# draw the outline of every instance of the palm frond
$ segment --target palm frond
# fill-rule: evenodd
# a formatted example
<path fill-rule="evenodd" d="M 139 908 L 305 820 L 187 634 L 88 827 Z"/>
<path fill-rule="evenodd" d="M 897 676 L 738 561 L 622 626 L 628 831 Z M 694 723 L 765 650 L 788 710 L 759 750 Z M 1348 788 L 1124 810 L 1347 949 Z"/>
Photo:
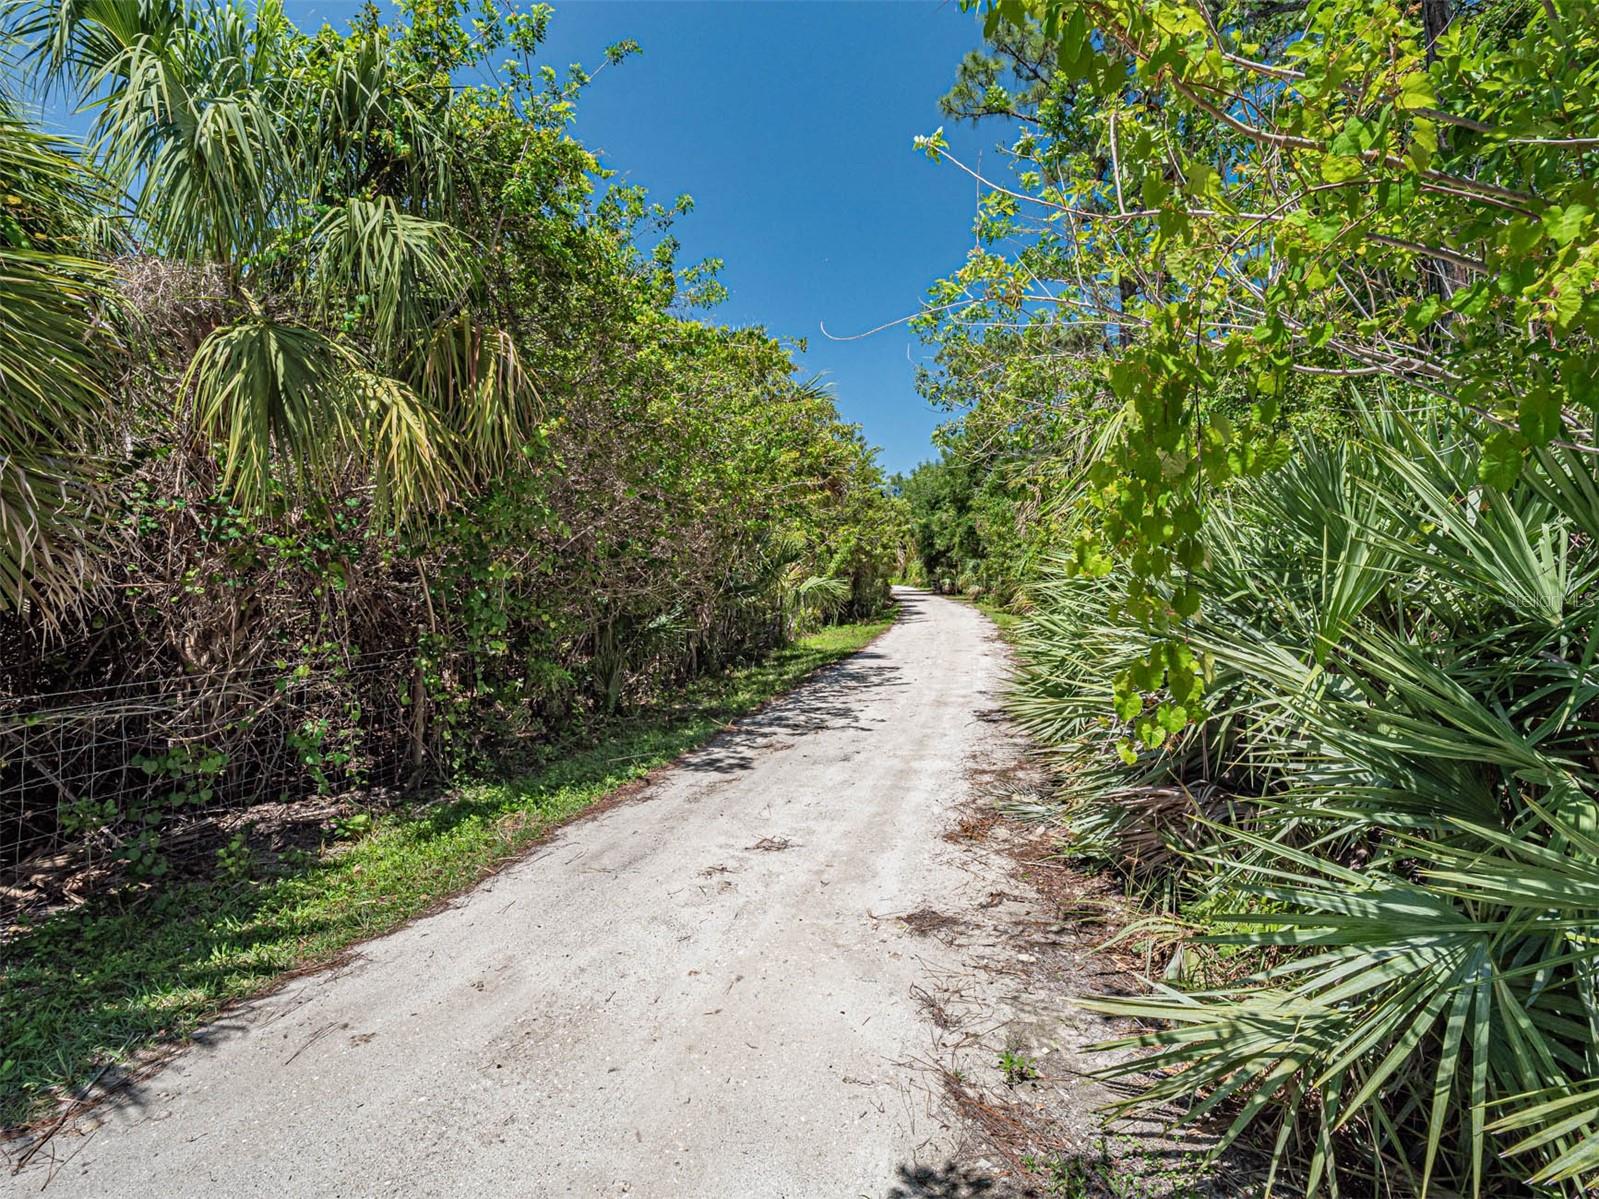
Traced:
<path fill-rule="evenodd" d="M 348 325 L 368 332 L 379 355 L 392 362 L 431 333 L 441 314 L 461 307 L 475 276 L 458 234 L 451 226 L 402 212 L 390 196 L 371 199 L 352 197 L 329 210 L 307 238 L 306 251 L 318 318 L 328 326 Z"/>
<path fill-rule="evenodd" d="M 245 505 L 267 503 L 273 495 L 310 487 L 361 460 L 375 468 L 378 495 L 400 509 L 444 497 L 451 477 L 437 421 L 411 390 L 399 382 L 367 371 L 351 348 L 323 333 L 260 316 L 215 329 L 202 343 L 189 366 L 183 385 L 197 428 L 217 442 L 227 484 Z"/>
<path fill-rule="evenodd" d="M 99 189 L 62 142 L 25 127 L 0 103 L 0 270 L 0 592 L 8 605 L 66 601 L 88 577 L 94 429 L 106 399 L 101 376 L 107 361 L 107 338 L 98 317 L 116 303 L 109 269 L 77 252 Z"/>

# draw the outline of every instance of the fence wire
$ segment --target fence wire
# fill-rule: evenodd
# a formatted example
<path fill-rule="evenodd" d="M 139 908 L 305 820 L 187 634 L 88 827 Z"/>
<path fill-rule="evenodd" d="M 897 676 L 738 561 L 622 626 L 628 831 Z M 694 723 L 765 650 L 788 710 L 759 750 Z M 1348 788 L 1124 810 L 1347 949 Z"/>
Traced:
<path fill-rule="evenodd" d="M 237 824 L 228 818 L 268 804 L 292 804 L 318 797 L 361 795 L 378 797 L 407 781 L 411 770 L 413 663 L 408 651 L 361 659 L 356 665 L 309 663 L 171 677 L 69 691 L 0 697 L 0 932 L 22 911 L 74 900 L 74 886 L 97 873 L 161 876 L 177 865 L 175 855 L 210 847 L 218 831 Z"/>

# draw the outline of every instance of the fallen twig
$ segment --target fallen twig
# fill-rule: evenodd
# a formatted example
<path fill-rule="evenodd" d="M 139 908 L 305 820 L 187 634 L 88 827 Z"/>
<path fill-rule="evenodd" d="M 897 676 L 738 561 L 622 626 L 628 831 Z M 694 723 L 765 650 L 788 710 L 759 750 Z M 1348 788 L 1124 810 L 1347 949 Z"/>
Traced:
<path fill-rule="evenodd" d="M 63 1111 L 61 1115 L 44 1134 L 30 1144 L 14 1164 L 11 1172 L 13 1176 L 19 1173 L 44 1145 L 52 1139 L 62 1128 L 86 1095 L 91 1093 L 101 1078 L 110 1068 L 113 1062 L 107 1061 L 89 1082 Z"/>

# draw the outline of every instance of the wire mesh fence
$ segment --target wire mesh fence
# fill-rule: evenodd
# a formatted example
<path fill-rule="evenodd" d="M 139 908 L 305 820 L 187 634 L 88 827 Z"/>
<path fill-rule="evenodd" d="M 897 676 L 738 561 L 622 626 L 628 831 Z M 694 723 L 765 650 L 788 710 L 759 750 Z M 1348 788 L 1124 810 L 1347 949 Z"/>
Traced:
<path fill-rule="evenodd" d="M 412 711 L 416 680 L 411 653 L 397 652 L 355 662 L 283 662 L 259 669 L 179 676 L 72 691 L 0 697 L 0 929 L 11 923 L 20 911 L 73 899 L 73 890 L 96 876 L 160 877 L 181 864 L 182 855 L 208 849 L 253 809 L 353 794 L 378 803 L 414 771 L 421 728 Z"/>

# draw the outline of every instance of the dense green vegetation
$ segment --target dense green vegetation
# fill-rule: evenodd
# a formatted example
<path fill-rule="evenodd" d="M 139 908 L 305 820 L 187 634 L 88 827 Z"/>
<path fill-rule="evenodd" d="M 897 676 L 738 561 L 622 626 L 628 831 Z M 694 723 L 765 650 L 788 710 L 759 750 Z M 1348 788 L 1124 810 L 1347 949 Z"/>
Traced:
<path fill-rule="evenodd" d="M 7 487 L 0 560 L 11 629 L 5 671 L 8 694 L 174 685 L 292 691 L 299 786 L 358 786 L 431 766 L 442 772 L 655 696 L 700 672 L 722 668 L 828 619 L 867 617 L 885 601 L 895 519 L 870 451 L 818 388 L 795 382 L 786 350 L 760 330 L 727 330 L 681 314 L 716 295 L 715 262 L 679 268 L 669 227 L 691 204 L 653 205 L 636 187 L 606 186 L 608 171 L 568 133 L 585 74 L 535 66 L 549 10 L 499 11 L 467 25 L 460 4 L 417 0 L 390 26 L 369 11 L 348 34 L 298 31 L 277 5 L 203 6 L 151 2 L 13 8 L 14 57 L 95 114 L 84 157 L 6 117 L 0 127 L 6 176 L 0 340 Z M 154 776 L 151 796 L 46 800 L 0 811 L 7 847 L 94 828 L 115 841 L 127 820 L 161 823 L 163 796 L 227 790 L 283 744 L 284 728 L 243 718 L 222 729 L 124 729 L 128 763 Z M 458 86 L 492 53 L 512 62 L 493 84 Z M 205 741 L 174 762 L 164 743 Z"/>
<path fill-rule="evenodd" d="M 782 647 L 833 622 L 874 620 L 886 608 L 898 519 L 872 452 L 766 331 L 722 327 L 693 313 L 720 298 L 716 261 L 680 265 L 671 226 L 692 208 L 624 185 L 570 131 L 589 73 L 539 64 L 550 9 L 409 0 L 390 21 L 369 7 L 347 32 L 297 29 L 280 3 L 85 2 L 0 8 L 0 671 L 0 881 L 5 887 L 4 1116 L 21 1115 L 43 1084 L 76 1078 L 91 1060 L 188 1027 L 243 990 L 413 913 L 580 806 L 855 639 L 853 633 L 796 656 Z M 254 831 L 253 811 L 306 801 L 338 807 L 341 834 L 377 833 L 351 853 L 298 865 Z M 43 135 L 18 117 L 20 95 L 43 88 L 80 106 L 93 123 L 82 147 Z M 529 787 L 473 790 L 455 806 L 412 813 L 413 788 L 520 772 L 531 759 L 544 772 Z M 774 664 L 678 717 L 667 715 L 694 679 L 747 669 L 775 652 Z M 374 907 L 350 907 L 348 873 L 359 860 Z M 562 762 L 550 750 L 602 737 L 605 748 Z M 85 975 L 75 962 L 114 943 L 120 948 Z M 50 917 L 67 896 L 92 907 Z M 635 47 L 606 49 L 607 69 Z"/>
<path fill-rule="evenodd" d="M 927 579 L 1023 611 L 1018 713 L 1054 756 L 1061 787 L 1035 814 L 1062 824 L 1068 854 L 1119 872 L 1155 912 L 1135 929 L 1169 965 L 1149 996 L 1094 1004 L 1144 1023 L 1127 1045 L 1152 1051 L 1108 1071 L 1144 1080 L 1130 1107 L 1176 1105 L 1183 1118 L 1268 1152 L 1279 1191 L 1345 1195 L 1578 1194 L 1599 1182 L 1599 778 L 1593 777 L 1599 477 L 1596 402 L 1599 14 L 1585 2 L 1203 3 L 1198 0 L 1008 0 L 984 5 L 988 46 L 963 63 L 945 112 L 1005 131 L 1013 170 L 983 182 L 982 249 L 935 290 L 921 324 L 938 357 L 924 389 L 955 404 L 939 460 L 900 482 Z M 948 161 L 944 138 L 922 144 Z"/>
<path fill-rule="evenodd" d="M 1143 1080 L 1134 1099 L 1264 1149 L 1280 1186 L 1319 1195 L 1577 1195 L 1599 1185 L 1599 684 L 1599 11 L 1587 0 L 980 0 L 987 46 L 962 63 L 944 111 L 1003 131 L 1010 170 L 987 179 L 926 136 L 927 155 L 978 177 L 980 249 L 934 290 L 918 325 L 935 352 L 921 391 L 951 413 L 935 461 L 886 487 L 863 441 L 769 335 L 691 316 L 719 296 L 715 261 L 681 266 L 670 228 L 691 209 L 619 185 L 570 130 L 589 73 L 538 65 L 549 9 L 493 9 L 471 22 L 457 0 L 410 0 L 391 23 L 370 9 L 349 33 L 298 30 L 278 5 L 82 0 L 5 6 L 0 45 L 12 66 L 94 114 L 85 147 L 40 135 L 0 91 L 0 558 L 6 699 L 71 691 L 70 714 L 5 711 L 0 732 L 36 748 L 0 759 L 0 848 L 93 884 L 94 904 L 11 928 L 0 1075 L 13 1116 L 97 1058 L 185 1028 L 268 978 L 405 918 L 859 634 L 852 624 L 809 658 L 780 647 L 827 622 L 872 618 L 891 570 L 1020 614 L 1018 714 L 1054 757 L 1061 788 L 1037 815 L 1062 823 L 1069 854 L 1118 873 L 1155 910 L 1136 930 L 1170 963 L 1148 996 L 1094 1001 L 1144 1025 L 1112 1072 Z M 318 794 L 340 805 L 339 851 L 268 855 L 216 813 Z M 398 784 L 503 773 L 509 755 L 534 759 L 532 784 L 473 786 L 446 807 L 398 802 Z M 766 667 L 672 717 L 669 696 L 777 652 Z M 79 970 L 81 947 L 104 947 L 104 969 Z"/>

